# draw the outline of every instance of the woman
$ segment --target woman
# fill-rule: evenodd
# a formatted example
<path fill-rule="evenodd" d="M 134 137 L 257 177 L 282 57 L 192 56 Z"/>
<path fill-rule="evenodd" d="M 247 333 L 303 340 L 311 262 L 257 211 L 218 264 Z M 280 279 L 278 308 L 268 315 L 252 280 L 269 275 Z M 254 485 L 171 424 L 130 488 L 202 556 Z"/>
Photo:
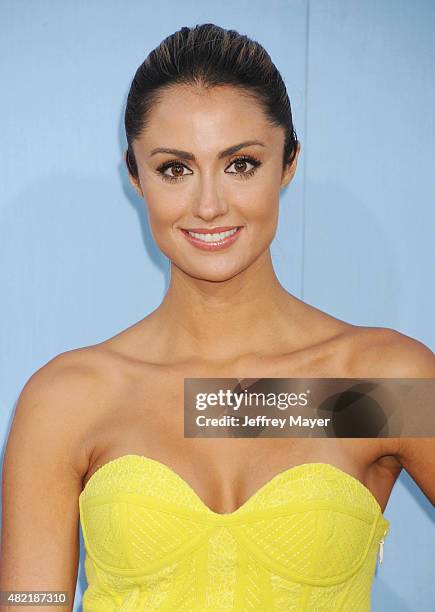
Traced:
<path fill-rule="evenodd" d="M 1 589 L 64 590 L 74 594 L 79 553 L 78 522 L 80 517 L 87 553 L 85 567 L 89 585 L 83 596 L 83 611 L 135 610 L 368 610 L 376 560 L 389 526 L 382 514 L 402 466 L 435 502 L 433 442 L 429 439 L 261 438 L 184 438 L 183 431 L 184 378 L 434 377 L 434 354 L 421 343 L 392 329 L 359 327 L 334 318 L 286 292 L 275 275 L 269 249 L 277 228 L 280 191 L 293 179 L 300 151 L 285 85 L 266 51 L 257 43 L 236 32 L 207 24 L 181 30 L 164 40 L 137 70 L 128 97 L 125 119 L 128 148 L 125 157 L 131 184 L 144 201 L 154 239 L 171 263 L 171 283 L 160 306 L 137 323 L 102 343 L 60 354 L 31 376 L 20 396 L 4 459 L 4 522 Z"/>

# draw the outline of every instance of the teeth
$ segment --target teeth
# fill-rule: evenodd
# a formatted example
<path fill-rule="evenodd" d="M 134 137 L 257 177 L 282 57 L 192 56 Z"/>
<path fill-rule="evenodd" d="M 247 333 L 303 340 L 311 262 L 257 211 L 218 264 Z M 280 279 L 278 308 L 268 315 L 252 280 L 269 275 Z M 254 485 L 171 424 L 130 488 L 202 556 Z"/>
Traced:
<path fill-rule="evenodd" d="M 228 231 L 218 233 L 208 234 L 198 233 L 187 230 L 190 235 L 205 242 L 214 242 L 223 240 L 223 239 L 232 235 L 236 232 L 238 228 L 233 229 Z"/>

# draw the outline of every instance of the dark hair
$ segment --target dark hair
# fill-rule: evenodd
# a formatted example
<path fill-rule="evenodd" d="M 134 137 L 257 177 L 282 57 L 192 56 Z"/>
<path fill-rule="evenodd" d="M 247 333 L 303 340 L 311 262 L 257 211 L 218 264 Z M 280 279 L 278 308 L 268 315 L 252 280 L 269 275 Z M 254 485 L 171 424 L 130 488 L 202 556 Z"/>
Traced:
<path fill-rule="evenodd" d="M 266 51 L 259 43 L 233 30 L 227 30 L 211 23 L 207 23 L 193 27 L 183 27 L 178 31 L 164 39 L 147 57 L 137 70 L 133 79 L 127 99 L 125 115 L 125 127 L 128 146 L 126 158 L 130 173 L 137 179 L 138 173 L 132 143 L 145 130 L 148 116 L 152 107 L 166 87 L 181 84 L 195 85 L 209 88 L 224 85 L 231 85 L 255 96 L 272 125 L 284 127 L 285 133 L 283 166 L 292 162 L 296 154 L 298 142 L 292 119 L 291 106 L 282 77 Z"/>

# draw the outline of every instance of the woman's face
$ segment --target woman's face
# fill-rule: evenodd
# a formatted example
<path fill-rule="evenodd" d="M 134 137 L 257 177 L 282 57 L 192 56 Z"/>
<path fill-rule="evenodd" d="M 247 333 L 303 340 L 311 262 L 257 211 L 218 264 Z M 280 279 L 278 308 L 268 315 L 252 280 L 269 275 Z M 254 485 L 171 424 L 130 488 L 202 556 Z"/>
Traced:
<path fill-rule="evenodd" d="M 214 281 L 226 280 L 236 275 L 266 253 L 276 231 L 278 216 L 280 189 L 289 183 L 295 171 L 297 159 L 283 171 L 282 162 L 285 131 L 279 127 L 271 127 L 257 102 L 233 87 L 227 86 L 206 90 L 189 86 L 176 86 L 166 91 L 152 109 L 146 129 L 133 145 L 139 176 L 138 183 L 130 174 L 130 181 L 146 203 L 151 231 L 157 244 L 174 265 L 195 278 Z M 224 227 L 241 227 L 235 240 L 223 248 L 213 249 L 196 246 L 205 243 L 188 240 L 185 229 L 213 230 Z M 158 149 L 178 150 L 169 153 Z"/>

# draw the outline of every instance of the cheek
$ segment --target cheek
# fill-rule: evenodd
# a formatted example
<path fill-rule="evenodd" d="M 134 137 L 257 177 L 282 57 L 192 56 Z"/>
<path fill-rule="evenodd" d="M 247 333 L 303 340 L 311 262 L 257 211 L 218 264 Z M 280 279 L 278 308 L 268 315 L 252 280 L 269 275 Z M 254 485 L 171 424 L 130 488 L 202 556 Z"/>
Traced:
<path fill-rule="evenodd" d="M 262 230 L 269 228 L 272 232 L 277 223 L 279 206 L 279 191 L 277 191 L 275 182 L 271 180 L 267 181 L 257 182 L 250 190 L 243 194 L 243 201 L 239 202 L 247 224 L 250 225 L 260 225 Z"/>
<path fill-rule="evenodd" d="M 170 229 L 172 225 L 176 224 L 178 220 L 182 218 L 186 207 L 186 198 L 176 193 L 171 193 L 170 190 L 162 188 L 159 184 L 155 186 L 148 186 L 143 191 L 145 203 L 150 224 L 156 232 Z"/>

